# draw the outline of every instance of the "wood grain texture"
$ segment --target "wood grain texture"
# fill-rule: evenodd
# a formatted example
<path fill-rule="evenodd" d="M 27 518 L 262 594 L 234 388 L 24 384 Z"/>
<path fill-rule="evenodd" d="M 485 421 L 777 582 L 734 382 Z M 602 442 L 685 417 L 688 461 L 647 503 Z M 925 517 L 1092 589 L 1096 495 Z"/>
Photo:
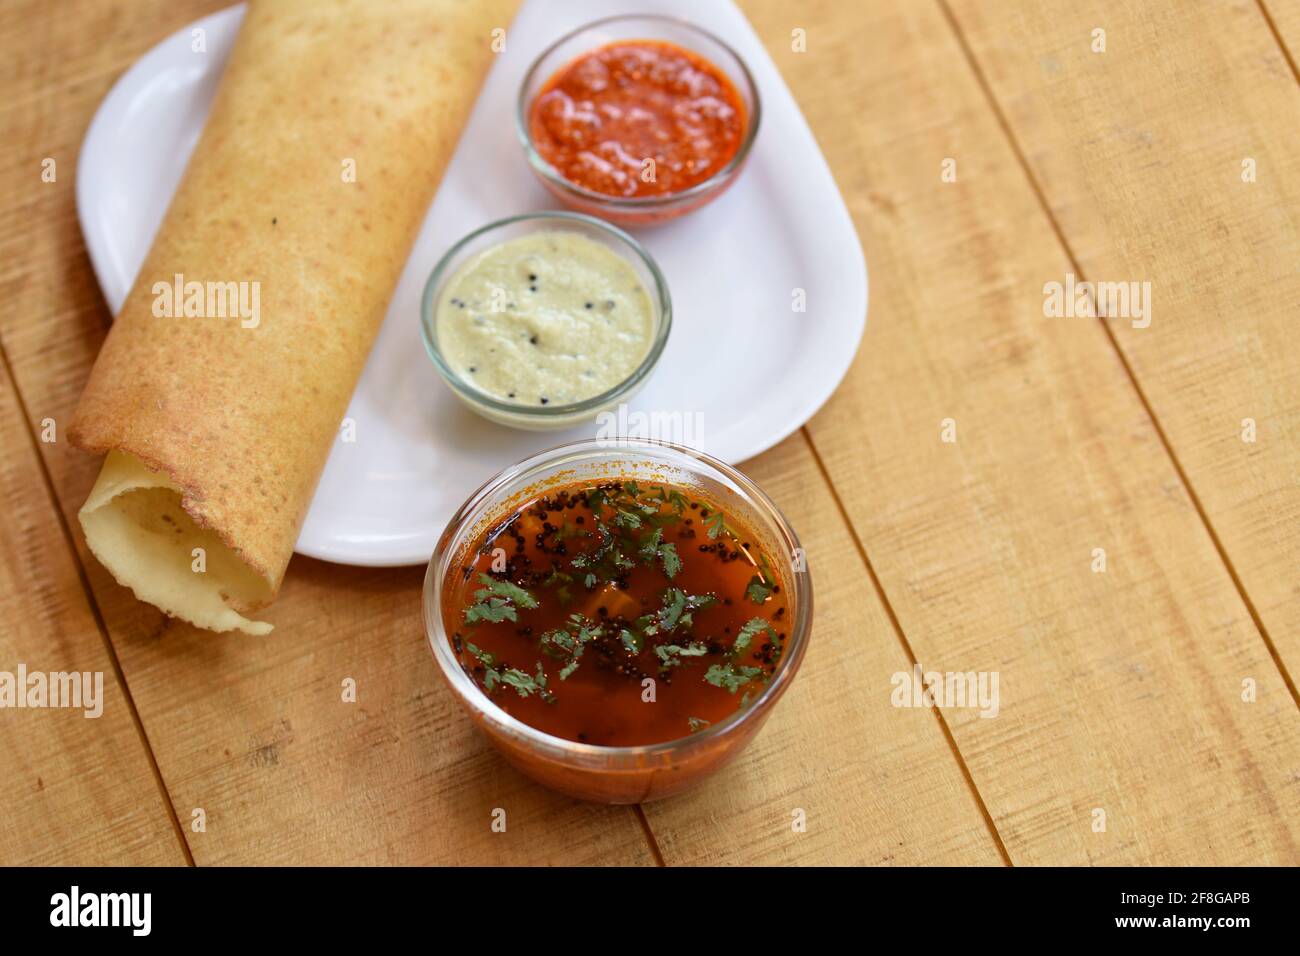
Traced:
<path fill-rule="evenodd" d="M 872 273 L 872 308 L 866 340 L 849 378 L 808 428 L 918 659 L 928 670 L 1000 672 L 1001 712 L 984 720 L 970 710 L 946 709 L 956 741 L 1015 863 L 1296 863 L 1300 832 L 1300 728 L 1290 696 L 1104 332 L 1095 320 L 1044 320 L 1042 287 L 1069 266 L 939 7 L 922 4 L 855 4 L 852 20 L 838 5 L 821 2 L 798 6 L 753 3 L 748 8 L 815 128 L 860 227 Z M 789 52 L 790 29 L 808 26 L 807 53 Z M 943 159 L 956 158 L 957 181 L 940 181 Z M 1107 572 L 1089 569 L 1096 547 L 1107 549 Z M 1241 701 L 1243 679 L 1258 685 L 1257 703 Z M 957 441 L 941 441 L 943 420 L 953 419 Z M 1097 808 L 1106 811 L 1106 832 L 1092 831 Z"/>
<path fill-rule="evenodd" d="M 1029 145 L 1024 154 L 1083 275 L 1094 281 L 1150 282 L 1153 318 L 1148 329 L 1121 320 L 1109 324 L 1223 549 L 1293 679 L 1300 673 L 1300 373 L 1295 341 L 1300 279 L 1300 87 L 1255 0 L 1223 0 L 1183 5 L 1118 0 L 1027 4 L 1010 23 L 982 4 L 956 0 L 953 11 L 1018 141 Z M 1090 30 L 1106 29 L 1106 52 L 1091 51 Z M 1255 441 L 1243 441 L 1244 420 L 1254 422 Z M 1276 5 L 1294 20 L 1297 3 Z M 1254 181 L 1245 181 L 1247 161 L 1254 163 Z"/>
<path fill-rule="evenodd" d="M 1293 72 L 1300 81 L 1300 13 L 1300 5 L 1290 0 L 1257 0 L 1266 19 L 1270 21 L 1281 43 L 1283 55 L 1287 58 Z"/>
<path fill-rule="evenodd" d="M 893 631 L 803 433 L 745 465 L 746 472 L 764 487 L 802 537 L 814 586 L 815 623 L 807 654 L 797 678 L 747 753 L 695 792 L 644 808 L 664 859 L 669 865 L 690 863 L 999 865 L 1002 861 L 993 836 L 935 717 L 929 710 L 894 708 L 890 701 L 890 676 L 911 670 L 911 662 Z M 801 810 L 804 828 L 794 826 Z"/>
<path fill-rule="evenodd" d="M 0 865 L 184 864 L 185 860 L 180 840 L 150 766 L 147 745 L 141 737 L 86 596 L 6 370 L 0 369 L 0 500 L 6 517 L 0 544 L 0 671 L 16 676 L 21 664 L 28 673 L 97 673 L 102 684 L 102 714 L 87 718 L 85 708 L 0 708 Z"/>

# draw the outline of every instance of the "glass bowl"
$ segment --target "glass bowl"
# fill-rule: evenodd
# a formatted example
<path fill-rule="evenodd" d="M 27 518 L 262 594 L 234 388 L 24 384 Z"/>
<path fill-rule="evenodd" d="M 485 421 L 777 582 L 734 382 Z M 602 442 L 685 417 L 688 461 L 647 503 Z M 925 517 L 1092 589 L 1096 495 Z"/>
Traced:
<path fill-rule="evenodd" d="M 707 31 L 679 18 L 659 15 L 622 15 L 596 20 L 560 38 L 537 57 L 523 79 L 517 101 L 516 128 L 530 167 L 549 191 L 571 208 L 624 225 L 647 225 L 670 220 L 705 205 L 723 193 L 736 179 L 748 158 L 761 122 L 761 101 L 758 89 L 744 60 L 726 43 Z M 538 152 L 531 134 L 531 108 L 543 86 L 562 68 L 584 53 L 619 40 L 658 40 L 670 42 L 708 60 L 730 79 L 746 107 L 746 127 L 736 154 L 711 177 L 684 190 L 660 196 L 642 197 L 618 197 L 594 191 L 569 181 Z"/>
<path fill-rule="evenodd" d="M 580 799 L 613 804 L 638 803 L 670 796 L 687 789 L 735 757 L 756 734 L 799 669 L 809 638 L 813 611 L 811 579 L 797 537 L 775 505 L 749 478 L 722 462 L 684 446 L 634 439 L 591 440 L 564 445 L 527 459 L 503 471 L 475 491 L 452 518 L 437 545 L 425 577 L 423 607 L 427 637 L 437 664 L 461 705 L 511 764 L 543 785 Z M 588 479 L 609 480 L 619 478 L 663 482 L 689 487 L 692 495 L 737 516 L 776 563 L 773 568 L 788 599 L 790 629 L 784 652 L 769 682 L 748 706 L 690 736 L 651 745 L 611 747 L 580 743 L 543 733 L 505 712 L 492 701 L 465 670 L 450 643 L 443 617 L 446 580 L 488 525 L 552 486 Z"/>
<path fill-rule="evenodd" d="M 564 429 L 596 418 L 600 413 L 630 400 L 643 386 L 663 353 L 672 325 L 672 305 L 667 283 L 655 261 L 637 240 L 619 228 L 584 214 L 554 211 L 524 214 L 492 222 L 468 234 L 449 249 L 435 267 L 426 284 L 421 302 L 421 326 L 426 349 L 443 380 L 467 406 L 490 420 L 512 427 L 531 430 Z M 599 395 L 571 404 L 527 405 L 501 400 L 480 390 L 453 369 L 439 347 L 436 324 L 437 308 L 447 294 L 449 284 L 464 263 L 487 248 L 530 232 L 573 231 L 605 245 L 632 266 L 650 297 L 654 324 L 650 348 L 637 368 L 621 382 Z"/>

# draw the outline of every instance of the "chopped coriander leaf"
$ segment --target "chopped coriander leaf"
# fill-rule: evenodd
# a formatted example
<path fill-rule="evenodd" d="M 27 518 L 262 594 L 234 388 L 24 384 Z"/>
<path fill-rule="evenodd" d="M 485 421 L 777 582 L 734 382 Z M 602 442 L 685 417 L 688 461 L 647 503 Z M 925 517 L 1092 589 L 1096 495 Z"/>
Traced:
<path fill-rule="evenodd" d="M 630 652 L 637 653 L 645 647 L 647 639 L 681 630 L 689 630 L 693 625 L 693 611 L 716 604 L 718 600 L 712 595 L 689 595 L 677 588 L 668 588 L 663 595 L 663 605 L 655 612 L 638 617 L 634 623 L 634 630 L 623 632 L 628 635 L 623 642 Z"/>
<path fill-rule="evenodd" d="M 688 724 L 691 732 L 695 733 L 711 725 L 711 721 L 695 717 L 688 717 Z"/>
<path fill-rule="evenodd" d="M 504 620 L 517 621 L 517 610 L 504 599 L 498 597 L 473 605 L 465 610 L 465 624 L 471 624 L 486 621 L 497 623 Z"/>
<path fill-rule="evenodd" d="M 635 563 L 622 552 L 620 539 L 602 524 L 597 527 L 596 536 L 599 542 L 592 551 L 578 554 L 571 559 L 570 564 L 575 568 L 585 570 L 599 578 L 609 581 L 615 581 L 621 573 L 635 567 Z"/>
<path fill-rule="evenodd" d="M 514 668 L 508 668 L 502 674 L 502 681 L 509 686 L 514 687 L 521 697 L 527 697 L 532 693 L 539 690 L 538 684 L 531 675 Z"/>
<path fill-rule="evenodd" d="M 704 595 L 691 595 L 686 598 L 687 611 L 680 616 L 677 626 L 681 628 L 689 628 L 693 626 L 693 611 L 709 607 L 717 603 L 717 599 L 711 594 Z"/>
<path fill-rule="evenodd" d="M 619 637 L 624 647 L 631 653 L 638 654 L 643 650 L 645 641 L 645 635 L 641 633 L 635 633 L 627 629 L 621 629 L 619 633 Z"/>
<path fill-rule="evenodd" d="M 673 644 L 656 646 L 654 650 L 661 663 L 661 667 L 665 668 L 675 666 L 680 663 L 682 657 L 697 657 L 704 656 L 708 651 L 707 645 L 697 642 L 685 646 Z"/>
<path fill-rule="evenodd" d="M 724 533 L 734 538 L 737 536 L 733 527 L 727 523 L 723 512 L 716 510 L 710 513 L 704 520 L 709 538 L 716 539 Z"/>
<path fill-rule="evenodd" d="M 539 603 L 527 591 L 508 581 L 496 579 L 482 572 L 478 579 L 485 587 L 475 590 L 474 597 L 479 602 L 465 609 L 465 623 L 471 624 L 483 621 L 498 623 L 504 620 L 517 621 L 517 609 L 536 609 Z"/>
<path fill-rule="evenodd" d="M 544 633 L 541 638 L 541 650 L 550 656 L 562 659 L 572 656 L 574 650 L 577 645 L 576 639 L 565 630 L 556 629 Z"/>
<path fill-rule="evenodd" d="M 644 564 L 654 564 L 657 560 L 668 579 L 673 579 L 681 569 L 682 563 L 675 544 L 663 541 L 663 529 L 660 527 L 655 529 L 643 539 L 638 549 L 638 554 Z"/>
<path fill-rule="evenodd" d="M 537 602 L 530 593 L 507 580 L 501 580 L 493 578 L 487 574 L 481 573 L 478 580 L 486 587 L 475 592 L 475 596 L 481 600 L 488 596 L 498 596 L 514 602 L 518 607 L 525 609 L 534 609 L 538 606 Z"/>
<path fill-rule="evenodd" d="M 675 577 L 682 567 L 682 562 L 674 543 L 666 543 L 659 547 L 658 554 L 664 574 L 670 579 Z"/>
<path fill-rule="evenodd" d="M 737 657 L 747 649 L 755 636 L 765 632 L 775 641 L 777 635 L 765 618 L 755 617 L 742 626 L 733 644 L 731 652 L 733 657 Z"/>
<path fill-rule="evenodd" d="M 496 657 L 491 653 L 480 649 L 472 643 L 466 642 L 465 647 L 476 659 L 484 669 L 483 683 L 486 691 L 491 693 L 501 681 L 501 674 L 496 668 Z"/>
<path fill-rule="evenodd" d="M 664 590 L 662 606 L 655 612 L 638 617 L 634 623 L 633 641 L 623 641 L 629 650 L 636 648 L 635 652 L 644 648 L 646 639 L 681 629 L 687 630 L 693 626 L 692 611 L 716 604 L 716 598 L 712 595 L 688 595 L 676 587 Z"/>
<path fill-rule="evenodd" d="M 493 667 L 496 663 L 496 657 L 489 652 L 481 650 L 474 644 L 466 641 L 465 646 L 476 659 L 486 667 Z"/>
<path fill-rule="evenodd" d="M 547 689 L 547 679 L 542 665 L 538 663 L 535 677 L 515 668 L 509 668 L 501 673 L 500 678 L 503 683 L 514 688 L 520 697 L 526 698 L 535 693 L 548 703 L 554 701 L 554 697 Z"/>
<path fill-rule="evenodd" d="M 540 640 L 540 648 L 545 655 L 567 662 L 561 671 L 560 676 L 563 681 L 577 669 L 577 661 L 585 649 L 586 645 L 598 639 L 601 635 L 603 626 L 587 619 L 579 614 L 572 614 L 563 628 L 550 629 L 542 634 Z"/>
<path fill-rule="evenodd" d="M 686 600 L 687 607 L 691 610 L 698 610 L 710 607 L 717 604 L 717 598 L 711 594 L 704 594 L 700 595 L 689 595 Z"/>
<path fill-rule="evenodd" d="M 668 504 L 677 515 L 682 515 L 688 506 L 686 498 L 676 489 L 667 489 L 660 484 L 655 487 L 655 496 L 658 500 Z"/>
<path fill-rule="evenodd" d="M 748 600 L 755 604 L 760 605 L 764 604 L 773 592 L 772 586 L 765 581 L 761 576 L 755 575 L 749 582 L 745 592 Z"/>
<path fill-rule="evenodd" d="M 637 550 L 644 564 L 653 563 L 663 542 L 663 528 L 655 528 L 644 539 Z"/>
<path fill-rule="evenodd" d="M 710 666 L 704 677 L 705 681 L 713 685 L 726 690 L 733 694 L 748 683 L 762 674 L 762 669 L 758 667 L 729 664 L 723 665 L 715 664 Z"/>
<path fill-rule="evenodd" d="M 664 604 L 657 614 L 657 623 L 660 631 L 671 631 L 676 627 L 681 616 L 687 606 L 687 599 L 684 592 L 676 588 L 666 590 L 664 597 Z"/>
<path fill-rule="evenodd" d="M 538 662 L 536 676 L 512 667 L 500 671 L 497 667 L 497 657 L 491 653 L 480 649 L 474 644 L 466 642 L 465 646 L 484 668 L 484 689 L 490 693 L 498 686 L 503 684 L 513 687 L 521 697 L 527 697 L 534 693 L 551 703 L 553 696 L 546 690 L 547 680 L 542 665 Z"/>
<path fill-rule="evenodd" d="M 585 645 L 579 645 L 576 649 L 572 658 L 559 672 L 559 676 L 562 681 L 567 680 L 578 668 L 579 664 L 579 660 L 585 648 Z"/>

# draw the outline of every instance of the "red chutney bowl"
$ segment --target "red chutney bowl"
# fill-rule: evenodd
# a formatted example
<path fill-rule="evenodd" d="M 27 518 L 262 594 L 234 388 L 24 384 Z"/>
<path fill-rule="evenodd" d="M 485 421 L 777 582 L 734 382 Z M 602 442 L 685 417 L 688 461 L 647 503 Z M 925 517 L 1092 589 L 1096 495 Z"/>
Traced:
<path fill-rule="evenodd" d="M 651 14 L 603 18 L 559 38 L 534 61 L 521 83 L 515 125 L 530 167 L 550 192 L 573 209 L 626 226 L 650 225 L 677 218 L 715 199 L 735 181 L 748 157 L 760 126 L 761 101 L 748 66 L 731 47 L 712 34 L 681 19 Z"/>

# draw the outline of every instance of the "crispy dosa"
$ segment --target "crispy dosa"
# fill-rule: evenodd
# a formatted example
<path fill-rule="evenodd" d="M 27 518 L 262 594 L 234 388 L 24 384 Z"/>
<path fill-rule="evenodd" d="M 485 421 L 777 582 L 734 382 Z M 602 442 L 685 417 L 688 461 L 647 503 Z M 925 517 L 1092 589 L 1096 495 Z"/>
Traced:
<path fill-rule="evenodd" d="M 69 431 L 73 444 L 108 457 L 80 516 L 90 551 L 141 599 L 203 628 L 265 633 L 271 626 L 244 617 L 274 599 L 338 428 L 407 256 L 493 56 L 494 31 L 507 28 L 517 0 L 254 0 L 246 16 L 201 137 L 145 262 L 95 363 Z"/>

